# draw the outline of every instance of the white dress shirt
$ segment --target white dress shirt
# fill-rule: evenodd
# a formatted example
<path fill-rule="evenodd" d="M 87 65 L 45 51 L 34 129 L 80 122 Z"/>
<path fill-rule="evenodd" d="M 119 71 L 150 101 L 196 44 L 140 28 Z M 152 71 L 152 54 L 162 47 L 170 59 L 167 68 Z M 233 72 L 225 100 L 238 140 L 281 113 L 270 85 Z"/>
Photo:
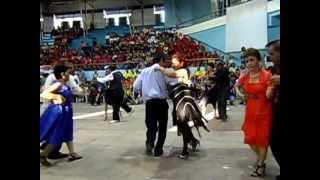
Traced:
<path fill-rule="evenodd" d="M 158 64 L 154 64 L 153 66 L 143 69 L 142 71 L 135 81 L 133 85 L 134 91 L 137 92 L 141 92 L 144 102 L 146 102 L 151 99 L 167 99 L 168 97 L 168 91 L 166 85 L 166 80 L 163 74 L 159 71 L 154 69 L 155 66 L 158 66 Z"/>
<path fill-rule="evenodd" d="M 97 81 L 101 83 L 105 83 L 113 80 L 114 79 L 113 74 L 114 73 L 119 71 L 120 70 L 117 70 L 113 71 L 109 74 L 106 76 L 101 78 L 99 77 L 98 76 Z"/>

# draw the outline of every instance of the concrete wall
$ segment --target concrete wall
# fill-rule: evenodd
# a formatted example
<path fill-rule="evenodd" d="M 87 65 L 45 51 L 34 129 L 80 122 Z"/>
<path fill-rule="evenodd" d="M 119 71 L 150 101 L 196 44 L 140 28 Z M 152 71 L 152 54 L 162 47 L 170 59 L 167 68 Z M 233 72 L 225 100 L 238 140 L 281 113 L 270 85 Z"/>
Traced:
<path fill-rule="evenodd" d="M 187 34 L 214 47 L 223 51 L 225 51 L 225 40 L 226 38 L 225 33 L 225 29 L 227 25 L 226 22 L 226 16 L 224 16 L 217 18 L 213 19 L 197 24 L 184 28 L 178 29 L 178 32 L 180 32 L 184 34 Z M 279 0 L 276 0 L 268 2 L 268 33 L 268 41 L 278 38 L 280 38 L 280 2 Z"/>
<path fill-rule="evenodd" d="M 267 28 L 268 24 L 267 21 L 268 17 L 267 4 L 268 4 L 267 0 L 253 0 L 236 6 L 232 6 L 227 8 L 226 17 L 226 51 L 229 52 L 239 51 L 243 46 L 248 47 L 254 47 L 260 49 L 264 48 L 268 41 L 268 33 Z"/>

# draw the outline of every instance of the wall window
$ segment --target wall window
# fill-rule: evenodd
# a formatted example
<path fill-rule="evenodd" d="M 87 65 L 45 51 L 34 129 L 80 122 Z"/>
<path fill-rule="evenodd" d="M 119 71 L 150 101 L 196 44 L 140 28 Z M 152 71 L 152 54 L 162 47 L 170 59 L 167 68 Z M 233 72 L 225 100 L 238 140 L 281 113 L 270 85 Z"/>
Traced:
<path fill-rule="evenodd" d="M 155 14 L 155 19 L 156 25 L 160 25 L 162 23 L 161 20 L 161 15 L 159 14 Z"/>
<path fill-rule="evenodd" d="M 107 25 L 110 26 L 115 26 L 115 22 L 114 18 L 108 18 L 107 21 Z"/>
<path fill-rule="evenodd" d="M 68 21 L 64 21 L 61 23 L 62 29 L 63 30 L 65 30 L 70 28 L 69 22 Z"/>
<path fill-rule="evenodd" d="M 73 21 L 73 26 L 71 26 L 77 29 L 79 29 L 81 26 L 81 22 L 79 21 Z"/>
<path fill-rule="evenodd" d="M 108 12 L 104 10 L 103 12 L 104 16 L 104 17 L 106 20 L 107 24 L 109 24 L 108 21 L 108 19 L 112 19 L 114 20 L 114 24 L 115 26 L 124 25 L 129 25 L 129 22 L 130 24 L 129 17 L 133 14 L 129 13 L 131 12 L 126 10 L 122 11 L 108 11 Z M 125 21 L 123 19 L 125 18 L 126 19 L 126 24 L 124 24 Z M 120 24 L 120 18 L 122 18 L 121 22 Z"/>
<path fill-rule="evenodd" d="M 154 6 L 154 12 L 152 12 L 156 15 L 159 14 L 160 15 L 160 19 L 161 23 L 165 23 L 165 11 L 163 5 L 162 7 L 158 7 Z"/>
<path fill-rule="evenodd" d="M 119 24 L 120 26 L 124 26 L 128 25 L 127 20 L 127 18 L 125 17 L 120 17 L 119 20 Z"/>
<path fill-rule="evenodd" d="M 58 29 L 58 27 L 62 28 L 62 24 L 63 22 L 67 22 L 69 27 L 73 27 L 73 22 L 78 21 L 80 21 L 80 27 L 83 28 L 83 17 L 82 19 L 81 15 L 75 14 L 72 14 L 68 15 L 58 15 L 60 16 L 53 15 L 53 21 L 55 30 L 56 29 Z"/>

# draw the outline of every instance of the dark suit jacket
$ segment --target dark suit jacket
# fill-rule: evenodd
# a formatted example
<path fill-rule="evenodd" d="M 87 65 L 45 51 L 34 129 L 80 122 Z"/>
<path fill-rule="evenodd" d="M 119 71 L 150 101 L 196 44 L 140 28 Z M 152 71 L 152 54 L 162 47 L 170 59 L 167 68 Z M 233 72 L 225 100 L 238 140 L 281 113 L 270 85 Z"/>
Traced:
<path fill-rule="evenodd" d="M 217 89 L 220 90 L 218 89 L 223 89 L 229 87 L 229 83 L 230 81 L 229 77 L 229 73 L 228 69 L 224 68 L 217 70 L 215 74 L 214 81 L 215 79 Z"/>

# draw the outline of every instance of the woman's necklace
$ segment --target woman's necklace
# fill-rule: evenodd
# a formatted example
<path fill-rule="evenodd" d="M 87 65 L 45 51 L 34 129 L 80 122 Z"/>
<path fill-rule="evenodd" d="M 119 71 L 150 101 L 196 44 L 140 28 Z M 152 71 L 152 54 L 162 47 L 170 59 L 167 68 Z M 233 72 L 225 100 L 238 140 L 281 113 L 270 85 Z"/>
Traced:
<path fill-rule="evenodd" d="M 259 82 L 259 72 L 254 72 L 256 73 L 250 73 L 250 81 L 251 83 L 255 83 Z"/>

